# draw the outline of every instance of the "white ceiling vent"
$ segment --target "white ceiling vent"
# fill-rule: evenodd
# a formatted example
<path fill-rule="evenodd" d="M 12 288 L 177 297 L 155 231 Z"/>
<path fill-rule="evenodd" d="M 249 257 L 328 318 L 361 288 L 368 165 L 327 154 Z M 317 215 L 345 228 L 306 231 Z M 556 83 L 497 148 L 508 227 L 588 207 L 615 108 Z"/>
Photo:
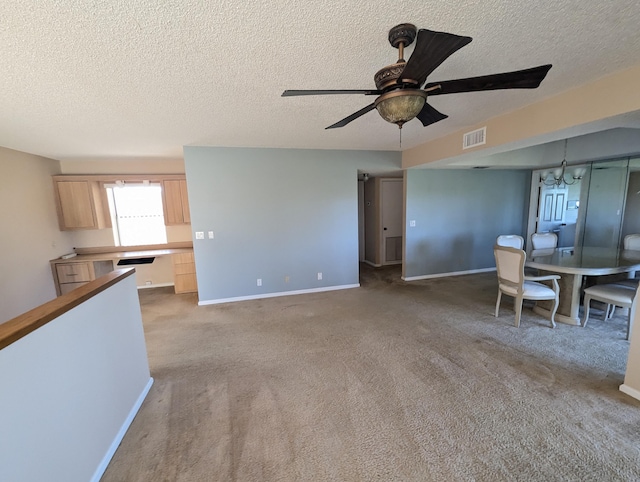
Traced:
<path fill-rule="evenodd" d="M 463 139 L 463 149 L 467 149 L 473 147 L 481 145 L 486 144 L 486 126 L 484 127 L 464 134 Z"/>

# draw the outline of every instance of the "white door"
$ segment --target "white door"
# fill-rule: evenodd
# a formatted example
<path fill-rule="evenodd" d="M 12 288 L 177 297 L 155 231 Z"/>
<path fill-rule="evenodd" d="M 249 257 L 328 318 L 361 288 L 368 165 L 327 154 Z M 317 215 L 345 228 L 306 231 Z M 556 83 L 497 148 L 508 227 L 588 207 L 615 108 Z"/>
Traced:
<path fill-rule="evenodd" d="M 560 227 L 565 221 L 565 213 L 568 197 L 568 188 L 564 185 L 560 187 L 556 186 L 551 186 L 541 185 L 540 192 L 538 214 L 536 232 L 551 232 L 558 231 Z"/>
<path fill-rule="evenodd" d="M 381 182 L 381 202 L 382 240 L 382 256 L 383 264 L 394 264 L 402 261 L 403 212 L 403 179 L 383 179 Z"/>

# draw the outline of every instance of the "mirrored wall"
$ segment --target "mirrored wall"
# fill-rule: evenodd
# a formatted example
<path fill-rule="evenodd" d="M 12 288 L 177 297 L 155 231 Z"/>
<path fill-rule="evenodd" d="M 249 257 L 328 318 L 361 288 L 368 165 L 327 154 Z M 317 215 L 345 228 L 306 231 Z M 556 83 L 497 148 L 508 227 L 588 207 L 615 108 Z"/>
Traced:
<path fill-rule="evenodd" d="M 606 247 L 620 247 L 626 234 L 640 233 L 640 158 L 631 158 L 627 157 L 571 166 L 562 180 L 553 183 L 555 173 L 542 170 L 533 172 L 534 179 L 539 179 L 538 204 L 535 220 L 530 220 L 529 225 L 537 232 L 553 232 L 558 234 L 558 247 L 581 246 Z"/>

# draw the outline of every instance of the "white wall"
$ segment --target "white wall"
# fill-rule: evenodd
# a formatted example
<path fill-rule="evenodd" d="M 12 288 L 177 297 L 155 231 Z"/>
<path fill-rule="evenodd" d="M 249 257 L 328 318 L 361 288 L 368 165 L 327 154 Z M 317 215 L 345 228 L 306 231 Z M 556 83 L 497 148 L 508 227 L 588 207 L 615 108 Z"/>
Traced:
<path fill-rule="evenodd" d="M 0 384 L 2 391 L 0 398 L 0 479 L 4 481 L 85 481 L 99 479 L 152 383 L 150 376 L 138 297 L 133 276 L 129 276 L 0 351 Z"/>
<path fill-rule="evenodd" d="M 629 345 L 630 344 L 624 383 L 620 388 L 620 390 L 637 399 L 640 400 L 640 313 L 640 309 L 637 309 L 632 320 L 632 328 Z"/>
<path fill-rule="evenodd" d="M 0 323 L 8 320 L 55 297 L 56 295 L 49 261 L 71 250 L 73 246 L 72 236 L 67 232 L 60 232 L 58 225 L 51 176 L 60 173 L 60 166 L 58 161 L 0 147 L 0 177 L 2 184 L 0 191 L 0 225 L 2 226 L 0 238 Z"/>

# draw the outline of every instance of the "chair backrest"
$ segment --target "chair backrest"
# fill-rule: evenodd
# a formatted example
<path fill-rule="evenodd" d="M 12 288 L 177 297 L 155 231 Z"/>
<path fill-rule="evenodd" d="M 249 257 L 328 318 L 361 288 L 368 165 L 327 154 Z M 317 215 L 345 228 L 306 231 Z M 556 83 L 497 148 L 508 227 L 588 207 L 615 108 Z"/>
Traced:
<path fill-rule="evenodd" d="M 535 250 L 539 249 L 543 249 L 556 248 L 558 243 L 558 236 L 554 233 L 534 233 L 531 238 L 532 244 L 532 248 Z"/>
<path fill-rule="evenodd" d="M 517 235 L 499 235 L 496 240 L 496 245 L 506 247 L 511 247 L 519 249 L 524 249 L 524 237 Z"/>
<path fill-rule="evenodd" d="M 640 234 L 631 234 L 624 237 L 624 239 L 623 246 L 625 250 L 640 250 Z"/>
<path fill-rule="evenodd" d="M 524 282 L 524 268 L 526 253 L 521 249 L 510 247 L 494 245 L 494 254 L 496 262 L 496 266 L 499 282 L 505 282 L 510 285 L 521 286 Z"/>

